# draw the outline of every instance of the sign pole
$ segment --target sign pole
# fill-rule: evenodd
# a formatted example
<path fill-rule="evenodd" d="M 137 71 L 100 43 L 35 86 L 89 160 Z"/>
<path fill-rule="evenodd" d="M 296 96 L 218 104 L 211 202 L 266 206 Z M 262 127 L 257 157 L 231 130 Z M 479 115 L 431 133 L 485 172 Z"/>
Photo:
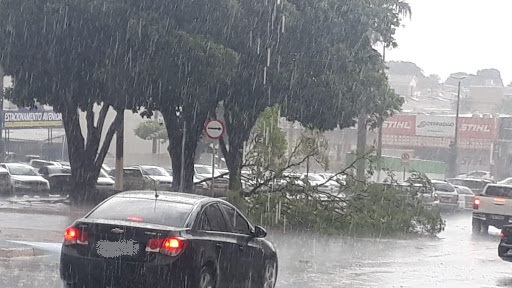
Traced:
<path fill-rule="evenodd" d="M 407 167 L 409 163 L 410 155 L 407 153 L 403 153 L 401 157 L 402 164 L 403 168 L 403 181 L 405 181 L 406 177 L 406 167 Z"/>
<path fill-rule="evenodd" d="M 208 138 L 212 141 L 212 159 L 211 163 L 212 167 L 212 173 L 211 184 L 210 189 L 213 197 L 214 192 L 215 174 L 215 168 L 216 146 L 216 140 L 222 138 L 225 132 L 225 128 L 224 124 L 221 120 L 215 119 L 211 119 L 205 123 L 205 133 Z"/>
<path fill-rule="evenodd" d="M 3 82 L 4 76 L 4 72 L 2 67 L 0 65 L 0 118 L 1 116 L 0 125 L 0 159 L 3 163 L 5 160 L 5 143 L 3 135 L 4 119 L 4 84 L 3 86 L 4 80 Z"/>
<path fill-rule="evenodd" d="M 215 142 L 212 142 L 212 159 L 211 163 L 212 169 L 212 177 L 211 184 L 210 188 L 212 196 L 214 195 L 214 191 L 215 175 Z"/>

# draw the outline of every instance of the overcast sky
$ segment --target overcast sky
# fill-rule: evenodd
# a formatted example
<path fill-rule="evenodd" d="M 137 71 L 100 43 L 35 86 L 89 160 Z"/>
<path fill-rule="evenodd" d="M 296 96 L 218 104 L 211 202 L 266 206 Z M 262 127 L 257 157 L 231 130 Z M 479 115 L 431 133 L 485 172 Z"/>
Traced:
<path fill-rule="evenodd" d="M 512 81 L 512 34 L 510 30 L 512 19 L 512 0 L 408 0 L 412 8 L 412 19 L 403 22 L 404 26 L 397 31 L 396 37 L 399 47 L 386 52 L 386 60 L 397 60 L 414 62 L 427 74 L 439 74 L 443 80 L 453 72 L 461 72 L 476 73 L 478 69 L 495 68 L 500 70 L 505 85 Z"/>

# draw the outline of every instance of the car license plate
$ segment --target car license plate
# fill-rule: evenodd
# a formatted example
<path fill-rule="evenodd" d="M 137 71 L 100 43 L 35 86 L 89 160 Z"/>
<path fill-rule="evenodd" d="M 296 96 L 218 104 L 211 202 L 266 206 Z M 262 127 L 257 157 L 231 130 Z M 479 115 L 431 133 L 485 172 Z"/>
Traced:
<path fill-rule="evenodd" d="M 98 255 L 109 258 L 117 257 L 125 255 L 132 256 L 136 255 L 139 251 L 140 246 L 137 241 L 131 240 L 122 240 L 115 242 L 108 241 L 104 240 L 101 240 L 96 243 L 96 248 Z"/>
<path fill-rule="evenodd" d="M 491 218 L 495 220 L 503 220 L 504 218 L 504 216 L 496 215 L 492 215 Z"/>

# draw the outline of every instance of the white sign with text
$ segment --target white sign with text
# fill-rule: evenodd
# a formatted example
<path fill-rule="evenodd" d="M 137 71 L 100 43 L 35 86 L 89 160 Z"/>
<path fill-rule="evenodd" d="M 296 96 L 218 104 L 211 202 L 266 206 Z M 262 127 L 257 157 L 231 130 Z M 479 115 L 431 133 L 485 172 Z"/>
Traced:
<path fill-rule="evenodd" d="M 454 137 L 455 133 L 455 116 L 446 116 L 424 115 L 416 115 L 416 135 L 419 136 L 442 137 Z"/>

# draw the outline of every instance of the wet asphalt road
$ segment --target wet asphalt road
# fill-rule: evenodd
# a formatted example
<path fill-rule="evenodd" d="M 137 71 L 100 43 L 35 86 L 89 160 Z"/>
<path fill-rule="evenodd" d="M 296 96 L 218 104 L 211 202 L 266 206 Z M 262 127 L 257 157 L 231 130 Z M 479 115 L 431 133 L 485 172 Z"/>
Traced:
<path fill-rule="evenodd" d="M 498 230 L 491 229 L 489 236 L 471 236 L 470 214 L 447 216 L 447 230 L 439 235 L 439 240 L 400 240 L 329 238 L 317 236 L 273 233 L 269 236 L 274 242 L 278 251 L 280 264 L 278 288 L 341 287 L 512 287 L 512 263 L 505 262 L 497 257 Z M 33 242 L 45 235 L 46 239 L 45 243 L 30 243 L 47 255 L 23 259 L 0 260 L 0 287 L 36 287 L 47 288 L 62 287 L 58 275 L 58 267 L 60 243 L 56 237 L 73 219 L 63 216 L 28 214 L 20 214 L 0 212 L 0 241 L 8 240 L 9 235 L 23 235 L 13 240 Z"/>

